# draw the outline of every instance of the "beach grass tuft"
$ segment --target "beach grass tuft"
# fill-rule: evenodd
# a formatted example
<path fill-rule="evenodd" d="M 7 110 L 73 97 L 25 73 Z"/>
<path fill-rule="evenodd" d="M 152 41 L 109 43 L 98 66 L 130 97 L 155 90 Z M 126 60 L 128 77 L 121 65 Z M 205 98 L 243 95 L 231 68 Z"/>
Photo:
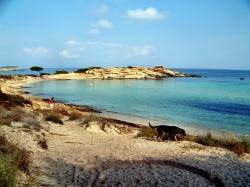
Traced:
<path fill-rule="evenodd" d="M 54 114 L 50 114 L 52 115 L 47 116 L 45 120 L 48 121 L 52 121 L 50 122 L 57 123 L 63 125 L 63 122 L 58 115 Z"/>
<path fill-rule="evenodd" d="M 26 111 L 19 107 L 14 107 L 12 108 L 11 109 L 11 117 L 14 121 L 19 122 L 21 122 L 23 120 L 23 116 L 27 114 L 25 114 L 26 112 Z"/>
<path fill-rule="evenodd" d="M 97 116 L 93 114 L 89 114 L 91 115 L 86 115 L 83 120 L 83 123 L 88 123 L 94 121 L 100 121 L 100 117 Z"/>
<path fill-rule="evenodd" d="M 26 149 L 22 149 L 18 148 L 18 146 L 11 143 L 7 141 L 7 139 L 4 134 L 0 134 L 0 187 L 12 187 L 16 186 L 16 179 L 17 171 L 19 170 L 23 171 L 27 173 L 29 169 L 30 162 L 31 162 L 29 153 Z"/>
<path fill-rule="evenodd" d="M 69 120 L 73 120 L 71 121 L 76 120 L 82 120 L 83 118 L 83 114 L 81 112 L 77 111 L 75 111 L 75 110 L 71 112 L 69 116 Z"/>
<path fill-rule="evenodd" d="M 152 129 L 152 128 L 146 126 L 142 126 L 139 132 L 138 137 L 142 137 L 155 138 L 153 137 L 157 136 L 157 132 L 156 129 Z"/>
<path fill-rule="evenodd" d="M 197 143 L 203 145 L 207 146 L 224 148 L 233 152 L 237 155 L 240 156 L 244 155 L 246 153 L 250 153 L 250 141 L 245 138 L 239 138 L 241 139 L 232 136 L 222 137 L 213 137 L 212 133 L 208 133 L 204 136 L 195 136 L 187 134 L 187 136 L 185 136 L 177 135 L 177 139 L 181 141 L 188 141 Z M 157 134 L 156 130 L 146 126 L 143 126 L 140 130 L 138 136 L 139 137 L 145 137 L 152 138 L 156 136 L 157 136 Z M 165 133 L 165 137 L 163 137 L 164 140 L 167 139 L 167 135 Z"/>
<path fill-rule="evenodd" d="M 2 125 L 6 126 L 10 126 L 11 124 L 11 120 L 8 115 L 8 111 L 2 106 L 0 106 L 0 127 Z"/>

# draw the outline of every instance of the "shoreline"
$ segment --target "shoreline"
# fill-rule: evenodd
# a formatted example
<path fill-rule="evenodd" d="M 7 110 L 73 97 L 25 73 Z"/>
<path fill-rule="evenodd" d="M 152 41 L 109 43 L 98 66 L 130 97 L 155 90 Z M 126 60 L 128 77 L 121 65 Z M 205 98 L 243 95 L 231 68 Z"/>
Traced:
<path fill-rule="evenodd" d="M 39 132 L 23 128 L 23 123 L 15 122 L 10 126 L 0 126 L 10 141 L 17 142 L 31 153 L 32 160 L 29 175 L 37 186 L 104 186 L 157 186 L 197 186 L 197 184 L 204 186 L 246 186 L 250 180 L 249 172 L 250 162 L 250 155 L 246 154 L 241 157 L 230 151 L 222 148 L 207 146 L 188 141 L 179 141 L 159 142 L 154 138 L 136 137 L 138 131 L 133 128 L 133 124 L 127 124 L 127 128 L 132 129 L 130 132 L 123 132 L 117 133 L 116 127 L 107 125 L 105 131 L 98 127 L 98 122 L 89 122 L 85 127 L 80 121 L 70 121 L 67 116 L 64 116 L 64 124 L 61 125 L 50 122 L 41 122 L 42 130 Z M 6 93 L 20 95 L 27 99 L 31 99 L 33 105 L 30 110 L 37 108 L 49 110 L 48 102 L 40 98 L 35 98 L 21 91 L 22 87 L 32 82 L 39 81 L 41 79 L 29 78 L 26 80 L 19 80 L 7 81 L 3 83 L 1 89 Z M 63 107 L 67 110 L 75 110 L 73 106 L 66 104 L 58 103 L 57 107 Z M 38 144 L 39 139 L 47 142 L 48 148 L 43 150 Z M 119 114 L 109 113 L 108 116 L 119 116 L 119 119 L 126 119 Z M 128 117 L 134 122 L 139 119 Z M 106 115 L 104 111 L 103 113 L 95 113 L 98 115 Z M 117 120 L 115 124 L 120 124 Z"/>
<path fill-rule="evenodd" d="M 178 126 L 185 129 L 190 135 L 201 135 L 203 136 L 208 134 L 209 133 L 213 134 L 214 137 L 222 137 L 231 136 L 239 138 L 250 138 L 250 135 L 246 134 L 239 134 L 232 132 L 234 131 L 229 131 L 217 130 L 198 126 L 189 124 L 172 124 L 166 121 L 159 120 L 153 119 L 148 119 L 143 117 L 126 114 L 118 113 L 114 111 L 103 111 L 97 108 L 95 108 L 85 105 L 78 105 L 69 103 L 69 104 L 62 102 L 58 102 L 61 104 L 72 106 L 82 107 L 87 108 L 91 111 L 95 112 L 95 115 L 107 118 L 112 118 L 123 121 L 148 126 L 149 121 L 150 123 L 154 125 L 173 125 Z M 43 81 L 56 80 L 61 80 L 63 79 L 59 79 L 53 75 L 51 76 L 47 76 L 46 79 L 45 79 L 30 77 L 24 81 L 19 82 L 21 83 L 15 83 L 17 84 L 16 88 L 18 89 L 25 94 L 26 94 L 31 98 L 35 98 L 37 97 L 31 94 L 33 93 L 25 93 L 23 89 L 26 86 L 35 82 Z M 91 80 L 93 78 L 85 77 L 81 76 L 80 79 L 89 79 Z M 37 98 L 41 99 L 46 100 L 46 98 L 40 97 Z M 73 80 L 71 79 L 66 79 L 69 80 Z"/>

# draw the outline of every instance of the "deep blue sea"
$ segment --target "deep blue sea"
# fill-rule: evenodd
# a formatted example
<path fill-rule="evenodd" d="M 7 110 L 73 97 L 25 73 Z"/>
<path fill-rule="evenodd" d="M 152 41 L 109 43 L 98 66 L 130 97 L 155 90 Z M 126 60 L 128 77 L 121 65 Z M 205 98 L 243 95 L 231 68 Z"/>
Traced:
<path fill-rule="evenodd" d="M 25 88 L 25 91 L 29 91 L 33 96 L 44 98 L 50 98 L 53 96 L 57 101 L 79 105 L 85 105 L 108 112 L 114 112 L 130 116 L 143 118 L 149 121 L 158 121 L 172 125 L 187 126 L 214 130 L 219 131 L 226 131 L 233 132 L 237 134 L 250 135 L 250 71 L 230 70 L 216 70 L 194 69 L 173 69 L 185 73 L 201 75 L 203 78 L 166 78 L 162 80 L 77 80 L 43 81 L 32 84 Z M 92 87 L 89 86 L 90 82 L 94 83 Z M 53 73 L 52 69 L 46 72 Z M 239 79 L 244 77 L 244 80 Z"/>

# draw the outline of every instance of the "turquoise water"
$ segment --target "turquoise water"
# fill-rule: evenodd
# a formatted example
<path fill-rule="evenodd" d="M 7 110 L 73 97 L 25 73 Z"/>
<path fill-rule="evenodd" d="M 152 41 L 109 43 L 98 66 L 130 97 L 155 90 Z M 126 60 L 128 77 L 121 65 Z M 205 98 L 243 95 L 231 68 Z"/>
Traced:
<path fill-rule="evenodd" d="M 250 71 L 208 70 L 194 70 L 182 69 L 181 72 L 201 75 L 204 78 L 167 78 L 163 80 L 73 80 L 47 81 L 37 82 L 24 89 L 37 97 L 48 98 L 53 97 L 58 101 L 80 105 L 84 105 L 96 108 L 101 110 L 145 118 L 149 120 L 159 120 L 169 124 L 180 125 L 187 125 L 216 130 L 229 131 L 250 136 Z M 90 82 L 93 82 L 93 88 L 89 86 Z M 244 76 L 244 80 L 239 79 Z"/>

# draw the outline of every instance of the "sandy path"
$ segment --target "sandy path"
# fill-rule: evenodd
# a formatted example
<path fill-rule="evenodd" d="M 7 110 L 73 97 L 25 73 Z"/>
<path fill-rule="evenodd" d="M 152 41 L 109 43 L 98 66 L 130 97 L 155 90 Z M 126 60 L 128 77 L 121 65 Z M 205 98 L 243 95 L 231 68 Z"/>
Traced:
<path fill-rule="evenodd" d="M 34 167 L 38 176 L 35 177 L 39 182 L 41 186 L 49 184 L 53 186 L 224 186 L 248 186 L 250 183 L 250 162 L 249 158 L 238 158 L 234 153 L 218 148 L 205 147 L 191 142 L 157 142 L 153 139 L 135 138 L 135 134 L 108 134 L 100 130 L 88 130 L 73 123 L 69 123 L 62 126 L 51 124 L 50 134 L 47 134 L 49 149 L 38 154 L 34 154 Z"/>

